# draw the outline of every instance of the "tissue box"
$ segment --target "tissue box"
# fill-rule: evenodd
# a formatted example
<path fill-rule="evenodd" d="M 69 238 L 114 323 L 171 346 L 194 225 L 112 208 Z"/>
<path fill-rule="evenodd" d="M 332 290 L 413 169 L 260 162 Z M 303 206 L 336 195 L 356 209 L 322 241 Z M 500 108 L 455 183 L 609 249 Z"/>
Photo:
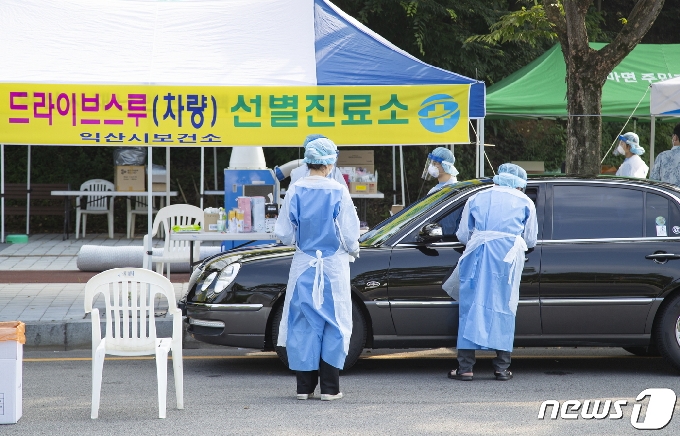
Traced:
<path fill-rule="evenodd" d="M 261 233 L 265 231 L 265 198 L 260 196 L 251 197 L 252 201 L 252 222 L 253 224 L 252 228 L 254 232 L 259 232 Z"/>
<path fill-rule="evenodd" d="M 210 213 L 204 212 L 203 231 L 210 232 L 215 232 L 218 230 L 217 226 L 217 222 L 219 218 L 219 213 Z"/>
<path fill-rule="evenodd" d="M 237 197 L 238 210 L 239 209 L 243 211 L 243 232 L 252 232 L 252 202 L 251 197 Z"/>
<path fill-rule="evenodd" d="M 351 194 L 377 194 L 377 182 L 350 182 L 349 188 Z"/>

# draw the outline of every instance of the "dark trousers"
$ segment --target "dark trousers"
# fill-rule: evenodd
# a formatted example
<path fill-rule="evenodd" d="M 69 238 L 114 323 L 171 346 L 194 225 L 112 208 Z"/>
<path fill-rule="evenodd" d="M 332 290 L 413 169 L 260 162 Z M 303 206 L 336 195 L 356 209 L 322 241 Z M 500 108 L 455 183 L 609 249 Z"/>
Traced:
<path fill-rule="evenodd" d="M 320 361 L 319 370 L 309 371 L 296 371 L 297 383 L 297 394 L 308 394 L 314 392 L 320 378 L 321 394 L 326 394 L 335 395 L 339 393 L 339 369 L 330 365 L 322 359 Z"/>
<path fill-rule="evenodd" d="M 459 363 L 459 367 L 458 369 L 459 373 L 468 373 L 473 371 L 473 367 L 476 362 L 475 349 L 457 349 L 457 358 Z M 496 350 L 496 357 L 492 361 L 492 365 L 495 371 L 501 371 L 506 370 L 509 368 L 511 361 L 511 352 L 499 350 Z"/>

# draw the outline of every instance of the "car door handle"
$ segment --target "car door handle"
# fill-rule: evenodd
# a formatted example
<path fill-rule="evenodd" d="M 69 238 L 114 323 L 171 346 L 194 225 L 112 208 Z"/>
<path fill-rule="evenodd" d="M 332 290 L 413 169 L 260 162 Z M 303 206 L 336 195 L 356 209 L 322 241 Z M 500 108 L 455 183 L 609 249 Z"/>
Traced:
<path fill-rule="evenodd" d="M 676 259 L 680 259 L 680 255 L 669 253 L 653 253 L 655 254 L 646 255 L 645 258 L 649 260 L 658 260 L 656 261 L 665 260 Z"/>

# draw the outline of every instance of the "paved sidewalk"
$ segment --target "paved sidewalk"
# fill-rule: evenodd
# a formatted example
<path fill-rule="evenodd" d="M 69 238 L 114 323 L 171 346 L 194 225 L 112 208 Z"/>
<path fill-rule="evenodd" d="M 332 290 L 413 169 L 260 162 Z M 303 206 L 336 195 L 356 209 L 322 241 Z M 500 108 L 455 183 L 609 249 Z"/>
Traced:
<path fill-rule="evenodd" d="M 33 270 L 77 270 L 76 260 L 80 248 L 84 245 L 125 246 L 142 246 L 143 240 L 141 236 L 131 239 L 126 239 L 124 234 L 114 234 L 114 239 L 109 239 L 107 234 L 91 234 L 86 237 L 77 240 L 71 235 L 70 239 L 64 241 L 62 234 L 39 234 L 30 236 L 28 244 L 0 244 L 0 272 L 4 270 L 20 270 L 24 271 Z M 164 243 L 163 239 L 154 238 L 153 247 L 162 247 Z M 220 241 L 205 241 L 200 244 L 204 246 L 220 245 Z M 0 274 L 0 284 L 2 279 Z"/>
<path fill-rule="evenodd" d="M 54 322 L 80 320 L 87 318 L 84 309 L 84 295 L 85 283 L 46 283 L 34 284 L 12 284 L 2 285 L 0 292 L 0 321 L 20 320 L 27 323 L 34 322 Z M 174 283 L 176 301 L 186 293 L 188 283 Z M 167 311 L 168 307 L 167 301 L 157 296 L 154 305 L 157 313 Z M 103 296 L 99 293 L 93 306 L 98 308 L 103 316 L 105 304 Z"/>
<path fill-rule="evenodd" d="M 53 349 L 58 350 L 90 347 L 91 320 L 84 312 L 84 293 L 85 283 L 54 283 L 60 281 L 57 276 L 66 274 L 74 276 L 78 271 L 76 264 L 78 252 L 83 245 L 128 246 L 142 246 L 142 237 L 128 239 L 121 234 L 116 234 L 114 239 L 108 239 L 106 234 L 92 234 L 84 238 L 63 240 L 61 234 L 42 234 L 29 237 L 28 244 L 0 244 L 0 321 L 20 320 L 27 324 L 27 348 Z M 156 298 L 156 322 L 159 334 L 170 327 L 170 318 L 165 318 L 168 306 L 167 301 Z M 176 300 L 183 296 L 186 290 L 188 274 L 171 274 L 175 291 Z M 105 302 L 100 294 L 94 304 L 104 317 Z M 153 243 L 154 247 L 162 247 L 164 240 L 154 239 Z M 27 283 L 17 283 L 17 277 L 25 274 Z M 48 271 L 59 272 L 53 276 L 55 282 L 51 282 Z M 47 283 L 35 283 L 34 278 L 44 279 Z M 175 283 L 174 279 L 183 281 Z M 202 245 L 214 245 L 209 243 Z"/>

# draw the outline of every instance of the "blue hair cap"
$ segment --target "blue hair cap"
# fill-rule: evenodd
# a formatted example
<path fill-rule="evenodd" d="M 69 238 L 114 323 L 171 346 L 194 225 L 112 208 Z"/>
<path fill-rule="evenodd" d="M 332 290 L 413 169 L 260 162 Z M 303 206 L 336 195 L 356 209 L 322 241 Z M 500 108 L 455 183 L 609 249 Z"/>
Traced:
<path fill-rule="evenodd" d="M 319 137 L 307 143 L 304 156 L 304 162 L 308 164 L 321 164 L 325 165 L 334 164 L 337 160 L 337 146 L 329 139 L 325 137 Z"/>
<path fill-rule="evenodd" d="M 500 186 L 504 186 L 514 188 L 522 188 L 526 187 L 527 181 L 527 174 L 525 170 L 516 164 L 506 163 L 499 166 L 497 175 L 493 179 L 494 183 Z"/>

